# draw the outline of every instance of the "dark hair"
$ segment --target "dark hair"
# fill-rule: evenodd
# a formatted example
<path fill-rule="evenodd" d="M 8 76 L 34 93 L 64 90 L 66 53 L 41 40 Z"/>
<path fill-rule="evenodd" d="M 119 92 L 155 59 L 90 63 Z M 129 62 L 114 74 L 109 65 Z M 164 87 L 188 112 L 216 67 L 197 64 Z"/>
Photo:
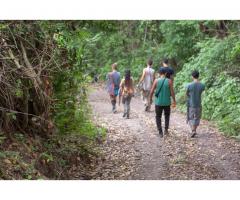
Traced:
<path fill-rule="evenodd" d="M 131 75 L 131 71 L 128 69 L 126 70 L 125 71 L 125 86 L 128 86 L 126 87 L 130 86 Z"/>
<path fill-rule="evenodd" d="M 147 63 L 148 63 L 151 67 L 153 63 L 152 59 L 149 59 Z"/>
<path fill-rule="evenodd" d="M 167 73 L 166 69 L 163 67 L 162 66 L 159 70 L 159 73 L 160 75 L 165 74 Z"/>
<path fill-rule="evenodd" d="M 198 77 L 199 79 L 199 71 L 195 70 L 192 72 L 192 77 L 197 79 Z"/>
<path fill-rule="evenodd" d="M 163 61 L 163 63 L 168 64 L 169 62 L 170 61 L 166 58 L 164 58 Z"/>

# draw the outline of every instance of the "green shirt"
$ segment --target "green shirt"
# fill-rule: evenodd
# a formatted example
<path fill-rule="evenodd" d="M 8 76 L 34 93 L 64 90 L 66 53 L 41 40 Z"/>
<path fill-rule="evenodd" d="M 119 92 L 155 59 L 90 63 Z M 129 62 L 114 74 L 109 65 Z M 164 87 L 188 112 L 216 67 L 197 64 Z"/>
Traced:
<path fill-rule="evenodd" d="M 159 94 L 158 99 L 155 95 L 155 105 L 162 106 L 170 106 L 171 104 L 171 94 L 170 89 L 169 80 L 168 78 L 164 79 L 166 78 L 159 78 L 157 82 L 157 86 L 156 89 L 155 94 L 157 94 L 161 86 L 162 86 L 161 90 Z M 164 84 L 163 82 L 164 80 Z"/>

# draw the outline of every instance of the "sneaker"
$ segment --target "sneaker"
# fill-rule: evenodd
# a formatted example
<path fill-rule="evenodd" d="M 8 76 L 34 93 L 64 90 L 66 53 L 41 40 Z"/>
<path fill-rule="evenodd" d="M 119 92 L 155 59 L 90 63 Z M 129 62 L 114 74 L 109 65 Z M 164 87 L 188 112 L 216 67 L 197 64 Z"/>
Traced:
<path fill-rule="evenodd" d="M 166 129 L 165 128 L 164 135 L 168 136 L 169 134 L 168 130 Z"/>
<path fill-rule="evenodd" d="M 193 139 L 196 135 L 196 131 L 192 131 L 191 139 L 192 137 Z"/>
<path fill-rule="evenodd" d="M 126 119 L 129 119 L 129 115 L 127 115 Z"/>
<path fill-rule="evenodd" d="M 123 116 L 123 118 L 126 117 L 126 113 L 124 113 Z"/>
<path fill-rule="evenodd" d="M 147 113 L 148 109 L 148 106 L 145 106 L 145 110 Z"/>
<path fill-rule="evenodd" d="M 163 136 L 163 132 L 161 131 L 159 131 L 159 135 L 161 139 Z"/>
<path fill-rule="evenodd" d="M 148 105 L 148 107 L 147 111 L 150 112 L 151 108 L 151 105 Z"/>

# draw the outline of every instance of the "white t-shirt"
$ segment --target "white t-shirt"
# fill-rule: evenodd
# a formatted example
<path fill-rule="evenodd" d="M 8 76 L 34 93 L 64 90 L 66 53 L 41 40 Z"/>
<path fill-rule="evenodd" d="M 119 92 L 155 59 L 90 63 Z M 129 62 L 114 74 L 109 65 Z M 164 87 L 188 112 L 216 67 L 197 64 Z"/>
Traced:
<path fill-rule="evenodd" d="M 145 76 L 143 82 L 143 89 L 146 90 L 151 90 L 152 84 L 153 84 L 154 74 L 154 69 L 152 69 L 152 68 L 148 66 L 148 68 L 147 66 L 144 70 L 145 72 Z"/>

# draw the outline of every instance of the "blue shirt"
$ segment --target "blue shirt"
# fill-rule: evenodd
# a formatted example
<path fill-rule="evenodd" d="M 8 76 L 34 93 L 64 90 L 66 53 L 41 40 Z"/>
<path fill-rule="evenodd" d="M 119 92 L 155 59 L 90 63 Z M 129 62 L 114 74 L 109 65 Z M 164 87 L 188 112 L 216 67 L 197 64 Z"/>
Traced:
<path fill-rule="evenodd" d="M 107 74 L 107 89 L 109 93 L 114 93 L 114 89 L 119 89 L 121 79 L 120 74 L 120 72 L 114 71 L 115 72 L 111 72 Z"/>
<path fill-rule="evenodd" d="M 190 83 L 187 87 L 188 101 L 188 106 L 190 107 L 197 108 L 201 107 L 201 95 L 205 88 L 205 85 L 199 82 L 194 82 Z"/>

